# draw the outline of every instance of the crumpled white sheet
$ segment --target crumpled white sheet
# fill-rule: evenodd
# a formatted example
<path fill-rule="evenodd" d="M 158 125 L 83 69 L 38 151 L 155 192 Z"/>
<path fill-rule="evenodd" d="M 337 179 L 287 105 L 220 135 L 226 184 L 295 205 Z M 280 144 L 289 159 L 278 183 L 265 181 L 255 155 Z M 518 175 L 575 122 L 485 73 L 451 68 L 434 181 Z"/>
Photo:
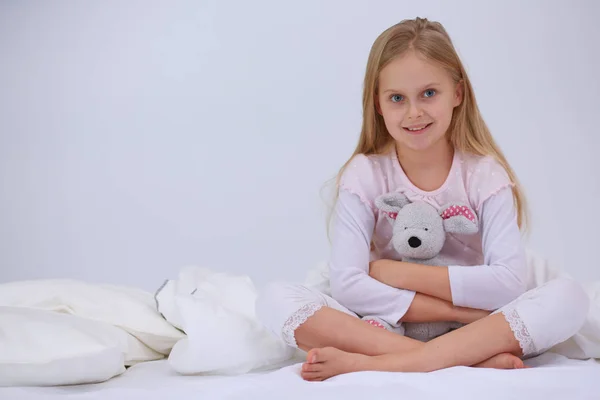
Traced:
<path fill-rule="evenodd" d="M 167 281 L 157 292 L 155 296 L 159 312 L 172 324 L 185 332 L 188 336 L 175 344 L 169 357 L 169 363 L 174 370 L 182 374 L 211 374 L 228 375 L 239 374 L 282 366 L 295 355 L 296 351 L 275 338 L 258 321 L 255 314 L 255 301 L 258 293 L 249 277 L 215 272 L 207 268 L 188 266 L 181 270 L 177 279 Z"/>

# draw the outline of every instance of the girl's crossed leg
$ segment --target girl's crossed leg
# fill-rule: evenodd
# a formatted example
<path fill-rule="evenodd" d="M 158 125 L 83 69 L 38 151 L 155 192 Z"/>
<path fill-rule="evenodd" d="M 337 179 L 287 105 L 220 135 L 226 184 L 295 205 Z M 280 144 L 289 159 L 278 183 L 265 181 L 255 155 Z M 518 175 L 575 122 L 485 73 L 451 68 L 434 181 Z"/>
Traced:
<path fill-rule="evenodd" d="M 419 354 L 425 349 L 427 344 L 383 329 L 374 327 L 359 319 L 332 308 L 324 306 L 315 313 L 296 329 L 295 336 L 299 348 L 308 352 L 307 361 L 302 368 L 302 377 L 308 380 L 321 380 L 337 374 L 364 370 L 371 370 L 394 371 L 399 369 L 395 367 L 396 357 L 403 354 Z M 463 364 L 476 367 L 506 369 L 524 368 L 518 341 L 512 337 L 512 342 L 503 347 L 508 350 L 494 352 L 491 356 L 473 363 Z"/>
<path fill-rule="evenodd" d="M 589 300 L 579 285 L 570 280 L 558 279 L 527 293 L 492 315 L 426 343 L 421 342 L 369 325 L 328 296 L 300 285 L 272 284 L 257 299 L 257 314 L 265 326 L 289 345 L 308 351 L 307 361 L 303 367 L 303 378 L 313 380 L 320 380 L 342 373 L 366 370 L 401 371 L 429 371 L 457 365 L 498 368 L 518 368 L 524 366 L 519 357 L 527 357 L 543 351 L 567 339 L 575 333 L 583 323 L 589 306 Z"/>
<path fill-rule="evenodd" d="M 491 315 L 428 342 L 414 347 L 405 346 L 403 350 L 374 355 L 369 355 L 347 352 L 331 346 L 311 349 L 308 353 L 306 362 L 303 366 L 303 378 L 310 380 L 322 380 L 340 374 L 361 371 L 427 372 L 454 366 L 475 366 L 508 367 L 518 368 L 523 366 L 516 361 L 516 357 L 531 357 L 542 353 L 557 344 L 566 340 L 576 333 L 584 323 L 589 307 L 589 298 L 576 282 L 566 279 L 557 279 L 528 292 Z"/>

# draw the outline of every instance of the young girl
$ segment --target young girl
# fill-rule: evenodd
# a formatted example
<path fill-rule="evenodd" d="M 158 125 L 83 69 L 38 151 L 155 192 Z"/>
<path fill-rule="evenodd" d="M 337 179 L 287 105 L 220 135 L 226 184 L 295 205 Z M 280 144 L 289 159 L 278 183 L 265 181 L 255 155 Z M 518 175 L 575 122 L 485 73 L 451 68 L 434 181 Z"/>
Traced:
<path fill-rule="evenodd" d="M 490 134 L 479 112 L 470 81 L 447 33 L 439 23 L 418 18 L 401 22 L 382 33 L 374 43 L 368 61 L 364 83 L 362 132 L 355 153 L 340 172 L 337 201 L 334 212 L 330 266 L 331 297 L 300 285 L 273 283 L 262 292 L 257 301 L 257 314 L 265 326 L 289 345 L 308 352 L 301 376 L 307 380 L 322 380 L 341 373 L 366 370 L 395 371 L 430 371 L 458 365 L 497 368 L 522 368 L 522 358 L 538 355 L 575 334 L 584 323 L 590 301 L 580 286 L 571 280 L 557 279 L 526 293 L 527 264 L 520 231 L 526 219 L 524 196 L 512 170 Z M 411 201 L 422 200 L 438 208 L 453 201 L 468 204 L 477 214 L 479 233 L 474 235 L 448 235 L 442 253 L 453 265 L 421 265 L 402 262 L 390 243 L 392 227 L 373 202 L 379 195 L 394 191 L 404 193 Z M 404 322 L 432 322 L 455 321 L 468 325 L 425 342 L 402 336 Z"/>

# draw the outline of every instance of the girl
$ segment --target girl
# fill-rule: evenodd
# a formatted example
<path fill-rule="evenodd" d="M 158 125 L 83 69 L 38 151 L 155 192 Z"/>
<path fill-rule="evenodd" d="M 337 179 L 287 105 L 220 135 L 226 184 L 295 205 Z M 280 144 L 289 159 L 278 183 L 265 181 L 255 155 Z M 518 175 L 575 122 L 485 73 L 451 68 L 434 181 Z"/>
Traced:
<path fill-rule="evenodd" d="M 526 293 L 527 264 L 520 232 L 526 221 L 525 201 L 515 175 L 490 134 L 479 112 L 470 81 L 448 35 L 441 24 L 419 18 L 402 22 L 388 29 L 377 38 L 370 52 L 364 81 L 362 130 L 355 153 L 340 172 L 338 182 L 338 197 L 333 216 L 330 273 L 331 297 L 299 285 L 272 283 L 257 298 L 257 315 L 264 325 L 289 345 L 308 352 L 301 376 L 307 380 L 322 380 L 341 373 L 366 370 L 395 371 L 430 371 L 453 366 L 470 366 L 500 368 L 523 368 L 522 358 L 537 355 L 575 334 L 584 323 L 590 301 L 581 287 L 571 280 L 557 279 Z M 448 235 L 442 253 L 453 265 L 433 266 L 402 263 L 390 242 L 392 226 L 373 203 L 379 195 L 394 191 L 401 192 L 412 201 L 423 200 L 438 208 L 450 202 L 468 203 L 478 216 L 479 233 L 475 235 Z M 468 325 L 423 343 L 403 335 L 403 322 L 455 321 Z"/>

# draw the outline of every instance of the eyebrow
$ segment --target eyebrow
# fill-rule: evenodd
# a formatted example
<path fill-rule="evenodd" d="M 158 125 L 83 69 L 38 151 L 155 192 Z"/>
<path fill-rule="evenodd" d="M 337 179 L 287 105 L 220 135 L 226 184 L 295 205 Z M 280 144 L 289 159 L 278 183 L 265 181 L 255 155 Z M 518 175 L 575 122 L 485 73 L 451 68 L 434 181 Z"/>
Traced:
<path fill-rule="evenodd" d="M 430 87 L 435 86 L 439 86 L 440 84 L 441 83 L 434 82 L 432 83 L 430 83 L 422 87 L 424 88 L 420 89 L 423 90 Z M 383 92 L 383 93 L 394 92 L 401 92 L 400 90 L 392 89 L 388 89 Z"/>

